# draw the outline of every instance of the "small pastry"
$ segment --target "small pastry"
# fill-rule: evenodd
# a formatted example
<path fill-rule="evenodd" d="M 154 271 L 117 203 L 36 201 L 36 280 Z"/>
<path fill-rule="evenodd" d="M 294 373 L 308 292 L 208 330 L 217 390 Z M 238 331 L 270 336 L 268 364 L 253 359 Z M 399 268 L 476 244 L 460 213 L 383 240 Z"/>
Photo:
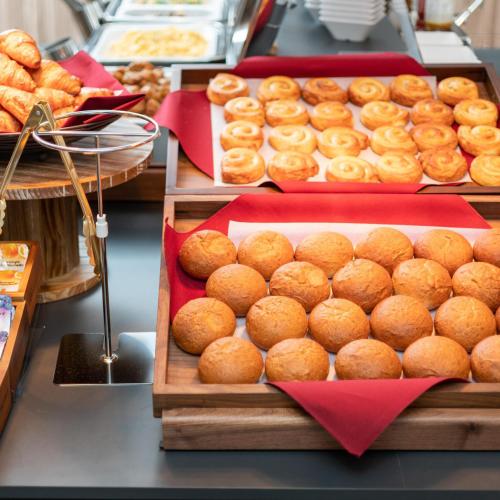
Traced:
<path fill-rule="evenodd" d="M 497 328 L 497 333 L 500 333 L 500 307 L 496 310 L 495 316 Z"/>
<path fill-rule="evenodd" d="M 20 65 L 16 62 L 12 60 L 7 56 L 1 53 L 0 54 L 0 85 L 6 86 L 29 92 L 33 92 L 36 86 L 35 83 L 28 72 Z"/>
<path fill-rule="evenodd" d="M 477 99 L 479 96 L 479 92 L 477 84 L 473 81 L 467 78 L 461 77 L 449 77 L 440 81 L 437 89 L 438 97 L 445 103 L 454 106 L 460 102 L 467 99 Z"/>
<path fill-rule="evenodd" d="M 471 246 L 467 239 L 457 232 L 446 229 L 434 229 L 425 232 L 417 237 L 414 242 L 414 253 L 416 258 L 430 259 L 439 263 L 448 270 L 451 276 L 462 265 L 473 260 L 473 251 Z"/>
<path fill-rule="evenodd" d="M 392 126 L 405 127 L 409 119 L 409 112 L 393 103 L 384 101 L 371 101 L 364 105 L 361 111 L 360 118 L 362 124 L 370 130 L 374 130 L 382 126 Z"/>
<path fill-rule="evenodd" d="M 298 125 L 282 125 L 271 129 L 268 140 L 270 145 L 277 151 L 292 151 L 310 154 L 314 152 L 317 144 L 316 137 L 309 127 Z"/>
<path fill-rule="evenodd" d="M 365 259 L 356 259 L 350 262 L 334 274 L 332 284 L 333 296 L 337 298 L 343 298 L 351 301 L 357 304 L 367 313 L 371 312 L 374 307 L 382 300 L 390 296 L 393 290 L 391 278 L 389 274 L 383 267 L 376 263 Z"/>
<path fill-rule="evenodd" d="M 391 183 L 417 183 L 421 180 L 423 173 L 420 163 L 413 155 L 399 152 L 390 152 L 382 155 L 379 159 L 376 165 L 377 174 L 382 182 Z"/>
<path fill-rule="evenodd" d="M 318 148 L 323 155 L 329 158 L 333 158 L 337 156 L 358 156 L 362 150 L 368 148 L 368 136 L 361 132 L 348 127 L 330 127 L 321 132 L 318 138 Z"/>
<path fill-rule="evenodd" d="M 235 148 L 248 148 L 258 151 L 262 146 L 264 138 L 262 130 L 259 126 L 252 122 L 242 121 L 235 121 L 227 124 L 223 130 L 220 137 L 220 141 L 222 148 L 226 151 Z"/>
<path fill-rule="evenodd" d="M 500 155 L 479 155 L 472 161 L 470 169 L 470 176 L 477 184 L 485 186 L 500 186 Z"/>
<path fill-rule="evenodd" d="M 317 129 L 321 131 L 325 130 L 327 128 L 336 126 L 351 127 L 353 126 L 353 116 L 351 110 L 341 103 L 333 101 L 328 101 L 317 104 L 310 113 L 311 124 Z"/>
<path fill-rule="evenodd" d="M 266 230 L 253 233 L 244 238 L 239 244 L 237 257 L 239 263 L 251 267 L 260 273 L 266 280 L 270 279 L 275 270 L 294 259 L 294 250 L 292 245 L 288 239 L 282 234 L 274 231 Z"/>
<path fill-rule="evenodd" d="M 39 68 L 31 72 L 32 77 L 38 87 L 45 87 L 52 88 L 64 91 L 74 96 L 79 95 L 82 85 L 82 81 L 76 76 L 72 75 L 55 61 L 43 59 Z"/>
<path fill-rule="evenodd" d="M 229 101 L 237 97 L 245 97 L 249 96 L 249 88 L 247 82 L 239 76 L 227 73 L 219 73 L 212 79 L 210 81 L 206 91 L 207 97 L 212 103 L 219 105 L 224 105 Z"/>
<path fill-rule="evenodd" d="M 30 35 L 23 31 L 18 29 L 12 29 L 0 33 L 0 52 L 2 52 L 21 65 L 31 69 L 35 69 L 39 67 L 41 62 L 41 56 L 35 40 Z"/>
<path fill-rule="evenodd" d="M 355 248 L 355 257 L 358 258 L 371 260 L 377 263 L 386 269 L 391 276 L 395 268 L 402 262 L 413 258 L 413 246 L 411 241 L 406 235 L 399 231 L 390 227 L 379 227 L 369 232 L 366 237 L 360 240 Z"/>
<path fill-rule="evenodd" d="M 263 106 L 258 100 L 251 97 L 236 97 L 226 102 L 224 106 L 224 117 L 227 122 L 239 121 L 241 120 L 254 123 L 260 127 L 263 127 L 265 123 L 265 114 Z"/>
<path fill-rule="evenodd" d="M 500 129 L 491 126 L 481 125 L 472 127 L 463 125 L 458 128 L 458 142 L 462 149 L 474 156 L 487 155 L 500 155 Z"/>
<path fill-rule="evenodd" d="M 358 106 L 362 106 L 371 101 L 390 101 L 390 93 L 388 87 L 378 79 L 369 77 L 360 77 L 353 80 L 348 89 L 349 100 L 354 104 Z"/>
<path fill-rule="evenodd" d="M 437 262 L 425 259 L 415 258 L 403 262 L 398 265 L 394 271 L 392 277 L 395 294 L 408 295 L 414 297 L 422 301 L 428 309 L 435 309 L 449 298 L 452 290 L 452 281 L 449 273 L 442 265 Z"/>
<path fill-rule="evenodd" d="M 416 126 L 412 128 L 410 133 L 418 148 L 422 152 L 430 149 L 434 149 L 440 147 L 456 148 L 458 144 L 457 136 L 454 130 L 450 127 L 445 125 L 424 123 Z"/>
<path fill-rule="evenodd" d="M 221 173 L 222 181 L 226 183 L 239 184 L 245 184 L 255 182 L 264 176 L 265 172 L 265 164 L 262 156 L 253 149 L 245 148 L 232 148 L 225 152 L 222 158 L 221 165 Z"/>
<path fill-rule="evenodd" d="M 36 97 L 44 101 L 47 101 L 52 110 L 68 107 L 73 105 L 76 99 L 71 95 L 63 91 L 55 89 L 47 88 L 36 88 L 34 93 Z"/>
<path fill-rule="evenodd" d="M 70 106 L 61 108 L 58 109 L 53 111 L 54 117 L 57 118 L 56 123 L 59 128 L 63 128 L 71 117 L 60 119 L 58 118 L 60 117 L 76 111 L 76 107 L 74 106 Z"/>
<path fill-rule="evenodd" d="M 302 338 L 306 336 L 308 325 L 308 321 L 306 313 L 301 304 L 292 298 L 281 296 L 268 296 L 261 299 L 250 308 L 246 317 L 246 329 L 250 338 L 255 345 L 262 349 L 267 350 L 283 340 L 293 338 Z"/>
<path fill-rule="evenodd" d="M 337 156 L 329 161 L 326 171 L 326 180 L 332 182 L 379 182 L 379 180 L 375 168 L 365 160 L 354 156 Z"/>
<path fill-rule="evenodd" d="M 265 103 L 276 100 L 288 99 L 297 100 L 300 98 L 301 92 L 299 84 L 292 78 L 285 76 L 272 76 L 263 80 L 259 86 L 257 93 L 257 97 L 261 103 Z"/>
<path fill-rule="evenodd" d="M 474 258 L 476 261 L 487 262 L 500 268 L 500 228 L 495 228 L 484 231 L 475 240 L 473 248 Z"/>
<path fill-rule="evenodd" d="M 0 107 L 0 133 L 16 133 L 21 131 L 22 127 L 18 120 L 17 120 L 9 113 Z"/>
<path fill-rule="evenodd" d="M 432 90 L 427 81 L 420 77 L 413 75 L 403 74 L 396 77 L 390 84 L 390 89 L 391 99 L 395 102 L 404 106 L 413 106 L 419 101 L 424 99 L 433 98 Z"/>
<path fill-rule="evenodd" d="M 287 296 L 295 299 L 305 308 L 306 312 L 310 312 L 318 303 L 329 298 L 330 292 L 328 278 L 322 269 L 314 265 L 307 262 L 291 262 L 282 266 L 275 271 L 272 276 L 269 285 L 270 295 Z"/>
<path fill-rule="evenodd" d="M 312 311 L 309 317 L 309 329 L 311 336 L 329 352 L 337 353 L 343 346 L 354 340 L 369 338 L 370 328 L 368 319 L 363 310 L 356 304 L 348 300 L 339 298 L 333 298 L 320 303 Z"/>
<path fill-rule="evenodd" d="M 79 94 L 74 98 L 74 104 L 78 107 L 80 106 L 90 98 L 93 97 L 109 97 L 114 95 L 113 90 L 105 88 L 86 87 L 82 87 Z"/>
<path fill-rule="evenodd" d="M 488 125 L 492 127 L 497 127 L 498 114 L 497 105 L 493 102 L 482 99 L 468 99 L 460 102 L 454 107 L 454 117 L 456 122 L 461 125 L 468 125 L 473 127 L 479 125 Z"/>
<path fill-rule="evenodd" d="M 319 171 L 319 166 L 315 159 L 309 154 L 291 151 L 282 151 L 275 154 L 268 163 L 268 173 L 269 177 L 276 181 L 305 181 L 317 175 Z"/>
<path fill-rule="evenodd" d="M 426 175 L 433 179 L 442 182 L 451 182 L 461 180 L 467 173 L 468 167 L 464 156 L 454 149 L 446 147 L 440 147 L 440 148 L 425 150 L 419 157 L 420 162 Z"/>
<path fill-rule="evenodd" d="M 309 116 L 304 105 L 297 101 L 293 100 L 279 100 L 266 103 L 265 110 L 266 122 L 273 127 L 281 125 L 306 125 L 309 120 Z"/>
<path fill-rule="evenodd" d="M 409 134 L 404 128 L 392 126 L 383 126 L 376 129 L 373 133 L 370 143 L 371 148 L 376 154 L 381 155 L 392 152 L 413 154 L 411 155 L 417 154 L 417 146 Z"/>
<path fill-rule="evenodd" d="M 340 102 L 345 104 L 348 100 L 346 91 L 339 86 L 335 81 L 329 78 L 322 77 L 320 78 L 312 78 L 306 81 L 302 90 L 302 96 L 305 101 L 311 105 L 315 105 L 319 103 L 330 101 Z"/>
<path fill-rule="evenodd" d="M 16 118 L 20 122 L 23 124 L 25 123 L 33 106 L 37 103 L 37 99 L 32 93 L 6 86 L 0 86 L 0 106 Z"/>
<path fill-rule="evenodd" d="M 411 111 L 411 120 L 416 125 L 423 123 L 441 124 L 451 126 L 454 122 L 453 109 L 440 100 L 432 99 L 423 99 L 414 104 Z"/>
<path fill-rule="evenodd" d="M 471 356 L 471 369 L 473 378 L 477 382 L 485 382 L 489 383 L 496 382 L 500 382 L 500 338 L 499 334 L 494 336 L 490 336 L 484 339 L 477 344 L 472 351 Z"/>

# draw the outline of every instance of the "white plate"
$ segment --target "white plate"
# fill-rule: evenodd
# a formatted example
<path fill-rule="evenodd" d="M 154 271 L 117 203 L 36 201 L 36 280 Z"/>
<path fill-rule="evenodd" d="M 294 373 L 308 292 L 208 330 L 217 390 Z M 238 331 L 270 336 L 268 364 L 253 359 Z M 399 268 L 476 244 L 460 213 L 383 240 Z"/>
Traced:
<path fill-rule="evenodd" d="M 320 10 L 320 18 L 329 21 L 341 20 L 346 22 L 350 21 L 355 22 L 359 21 L 362 22 L 377 22 L 385 16 L 385 12 L 382 11 L 373 15 L 367 15 L 363 14 L 338 12 L 333 13 L 327 12 Z"/>
<path fill-rule="evenodd" d="M 343 24 L 355 26 L 365 26 L 372 27 L 379 23 L 378 22 L 385 17 L 385 14 L 382 14 L 375 18 L 371 20 L 367 20 L 359 18 L 346 17 L 338 16 L 330 16 L 326 17 L 320 14 L 320 20 L 323 24 L 327 25 L 338 24 Z M 329 29 L 332 27 L 330 25 Z"/>

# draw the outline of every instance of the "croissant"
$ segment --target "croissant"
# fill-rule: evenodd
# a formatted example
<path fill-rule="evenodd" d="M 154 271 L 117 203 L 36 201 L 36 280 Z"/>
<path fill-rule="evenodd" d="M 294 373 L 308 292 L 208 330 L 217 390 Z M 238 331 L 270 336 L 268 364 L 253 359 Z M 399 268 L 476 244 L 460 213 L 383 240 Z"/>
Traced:
<path fill-rule="evenodd" d="M 0 51 L 6 54 L 11 58 L 24 66 L 33 69 L 40 67 L 41 57 L 40 52 L 34 39 L 24 31 L 13 29 L 0 33 Z"/>
<path fill-rule="evenodd" d="M 91 97 L 106 96 L 113 96 L 114 94 L 112 90 L 105 88 L 82 87 L 79 95 L 75 98 L 75 102 L 76 106 L 82 105 L 85 101 Z"/>
<path fill-rule="evenodd" d="M 7 55 L 0 53 L 0 85 L 4 85 L 16 88 L 30 92 L 33 92 L 36 86 L 29 73 L 21 66 L 16 62 L 10 59 Z"/>
<path fill-rule="evenodd" d="M 0 86 L 0 106 L 1 106 L 16 118 L 23 124 L 25 123 L 32 108 L 37 102 L 37 98 L 32 94 L 21 90 L 6 86 Z"/>
<path fill-rule="evenodd" d="M 20 132 L 21 128 L 21 124 L 9 113 L 0 107 L 0 133 L 10 132 L 11 133 Z"/>
<path fill-rule="evenodd" d="M 34 94 L 41 100 L 47 101 L 50 106 L 52 110 L 54 110 L 65 107 L 71 106 L 74 104 L 75 98 L 71 95 L 61 90 L 49 88 L 40 87 L 35 90 Z"/>
<path fill-rule="evenodd" d="M 72 75 L 57 63 L 58 62 L 43 59 L 41 62 L 40 68 L 31 73 L 34 80 L 38 87 L 46 87 L 54 89 L 62 90 L 72 95 L 76 96 L 80 91 L 82 84 L 81 80 L 77 77 Z"/>
<path fill-rule="evenodd" d="M 75 106 L 68 106 L 66 107 L 60 108 L 55 111 L 54 112 L 54 116 L 57 118 L 64 115 L 75 111 Z M 60 119 L 56 120 L 56 124 L 61 128 L 65 125 L 69 118 L 63 118 L 65 119 Z"/>

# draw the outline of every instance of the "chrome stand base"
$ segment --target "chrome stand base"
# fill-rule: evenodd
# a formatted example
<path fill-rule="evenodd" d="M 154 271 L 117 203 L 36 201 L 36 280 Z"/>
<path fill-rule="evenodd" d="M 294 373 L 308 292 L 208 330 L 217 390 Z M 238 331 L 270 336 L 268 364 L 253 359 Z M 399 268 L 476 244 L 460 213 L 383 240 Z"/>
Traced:
<path fill-rule="evenodd" d="M 153 374 L 155 339 L 155 332 L 128 332 L 119 334 L 118 347 L 115 359 L 106 359 L 103 349 L 104 334 L 69 334 L 64 336 L 61 341 L 53 383 L 59 385 L 98 385 L 149 384 L 153 383 Z"/>

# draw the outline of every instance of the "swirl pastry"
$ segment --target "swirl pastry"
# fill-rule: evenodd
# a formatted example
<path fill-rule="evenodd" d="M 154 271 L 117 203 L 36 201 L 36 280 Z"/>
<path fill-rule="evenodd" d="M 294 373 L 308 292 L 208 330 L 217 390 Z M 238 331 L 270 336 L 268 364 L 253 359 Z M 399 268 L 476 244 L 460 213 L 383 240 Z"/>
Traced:
<path fill-rule="evenodd" d="M 484 154 L 489 155 L 500 155 L 500 129 L 494 127 L 483 125 L 473 127 L 461 125 L 458 130 L 458 141 L 460 146 L 467 152 L 475 156 L 479 156 Z"/>
<path fill-rule="evenodd" d="M 410 132 L 412 137 L 421 152 L 431 149 L 442 147 L 456 148 L 458 144 L 457 136 L 454 130 L 450 127 L 446 125 L 425 123 L 415 126 Z"/>
<path fill-rule="evenodd" d="M 248 148 L 256 150 L 259 150 L 263 143 L 263 132 L 259 126 L 252 122 L 238 120 L 227 124 L 223 130 L 220 137 L 220 141 L 222 148 L 226 151 L 233 148 Z"/>
<path fill-rule="evenodd" d="M 285 181 L 289 180 L 298 181 L 304 181 L 311 177 L 317 175 L 319 171 L 319 167 L 316 161 L 311 155 L 299 152 L 289 151 L 284 151 L 276 153 L 268 164 L 268 174 L 274 181 Z"/>
<path fill-rule="evenodd" d="M 396 77 L 390 84 L 390 89 L 391 99 L 397 103 L 406 106 L 412 106 L 421 100 L 425 99 L 432 98 L 433 94 L 430 86 L 425 80 L 417 76 L 408 74 L 404 74 Z"/>
<path fill-rule="evenodd" d="M 468 99 L 460 102 L 454 107 L 454 117 L 456 122 L 461 125 L 467 125 L 471 126 L 482 125 L 488 125 L 496 128 L 498 117 L 498 113 L 497 106 L 493 102 L 482 99 Z"/>
<path fill-rule="evenodd" d="M 368 136 L 362 132 L 346 127 L 331 127 L 326 129 L 319 135 L 318 142 L 318 148 L 323 155 L 329 158 L 333 158 L 339 156 L 358 156 L 362 150 L 368 148 Z"/>
<path fill-rule="evenodd" d="M 247 184 L 258 180 L 265 174 L 265 164 L 262 156 L 253 149 L 245 148 L 234 148 L 229 150 L 223 155 L 221 163 L 221 174 L 223 182 L 235 184 Z"/>
<path fill-rule="evenodd" d="M 453 109 L 441 101 L 434 99 L 425 99 L 417 102 L 413 107 L 411 111 L 411 120 L 416 125 L 423 123 L 441 124 L 450 126 L 454 123 Z"/>
<path fill-rule="evenodd" d="M 207 98 L 213 103 L 219 105 L 223 105 L 230 100 L 236 97 L 244 97 L 249 95 L 249 88 L 247 83 L 242 77 L 227 73 L 218 73 L 210 82 L 206 90 Z"/>
<path fill-rule="evenodd" d="M 473 81 L 467 78 L 461 77 L 451 77 L 441 80 L 438 86 L 437 91 L 439 99 L 445 103 L 453 106 L 466 99 L 475 99 L 479 98 L 479 93 L 477 84 Z"/>
<path fill-rule="evenodd" d="M 417 154 L 417 146 L 407 131 L 401 127 L 383 126 L 375 130 L 371 138 L 370 145 L 372 150 L 377 154 L 382 155 L 388 152 L 396 152 L 412 154 Z"/>
<path fill-rule="evenodd" d="M 270 101 L 287 99 L 298 100 L 300 97 L 301 93 L 299 84 L 292 78 L 285 76 L 272 76 L 263 80 L 260 85 L 257 92 L 257 98 L 263 103 Z"/>
<path fill-rule="evenodd" d="M 500 156 L 496 155 L 480 155 L 473 160 L 470 169 L 470 174 L 473 180 L 477 183 L 484 186 L 500 186 Z"/>
<path fill-rule="evenodd" d="M 306 125 L 309 120 L 309 116 L 304 105 L 297 101 L 293 100 L 278 100 L 276 101 L 271 101 L 266 104 L 265 115 L 267 123 L 273 127 L 281 125 Z"/>
<path fill-rule="evenodd" d="M 326 180 L 333 182 L 379 182 L 379 180 L 375 168 L 368 162 L 358 157 L 346 156 L 337 156 L 330 161 L 326 171 Z"/>
<path fill-rule="evenodd" d="M 312 78 L 306 81 L 302 90 L 302 96 L 305 101 L 311 105 L 315 105 L 322 102 L 331 101 L 336 101 L 342 103 L 346 103 L 348 99 L 347 92 L 343 89 L 333 80 L 329 78 L 321 77 L 323 78 Z"/>
<path fill-rule="evenodd" d="M 442 147 L 434 149 L 429 149 L 425 151 L 420 155 L 419 159 L 425 173 L 431 178 L 441 182 L 451 182 L 461 180 L 466 174 L 468 169 L 466 160 L 459 152 L 454 149 L 447 147 Z"/>
<path fill-rule="evenodd" d="M 282 125 L 272 129 L 268 139 L 270 145 L 278 151 L 291 151 L 309 154 L 313 153 L 317 145 L 316 137 L 309 127 L 298 125 Z"/>
<path fill-rule="evenodd" d="M 403 127 L 408 123 L 409 117 L 409 112 L 393 103 L 384 101 L 371 101 L 364 105 L 361 111 L 360 118 L 362 124 L 370 130 L 374 130 L 379 127 L 389 125 Z"/>
<path fill-rule="evenodd" d="M 257 100 L 251 97 L 236 97 L 227 102 L 224 106 L 224 117 L 227 122 L 231 122 L 241 120 L 252 122 L 261 127 L 263 127 L 265 123 L 265 113 L 262 104 Z"/>
<path fill-rule="evenodd" d="M 383 182 L 392 183 L 417 183 L 421 180 L 423 173 L 422 168 L 419 162 L 412 154 L 400 153 L 398 152 L 394 153 L 390 152 L 383 155 L 379 159 L 376 165 L 377 174 Z"/>
<path fill-rule="evenodd" d="M 343 103 L 332 101 L 328 101 L 326 102 L 322 102 L 316 105 L 310 113 L 311 124 L 317 129 L 321 131 L 333 126 L 338 126 L 353 127 L 353 116 L 351 111 Z"/>
<path fill-rule="evenodd" d="M 355 105 L 362 106 L 371 101 L 390 101 L 390 93 L 388 87 L 378 79 L 369 77 L 361 77 L 355 79 L 350 85 L 348 89 L 349 100 Z"/>

